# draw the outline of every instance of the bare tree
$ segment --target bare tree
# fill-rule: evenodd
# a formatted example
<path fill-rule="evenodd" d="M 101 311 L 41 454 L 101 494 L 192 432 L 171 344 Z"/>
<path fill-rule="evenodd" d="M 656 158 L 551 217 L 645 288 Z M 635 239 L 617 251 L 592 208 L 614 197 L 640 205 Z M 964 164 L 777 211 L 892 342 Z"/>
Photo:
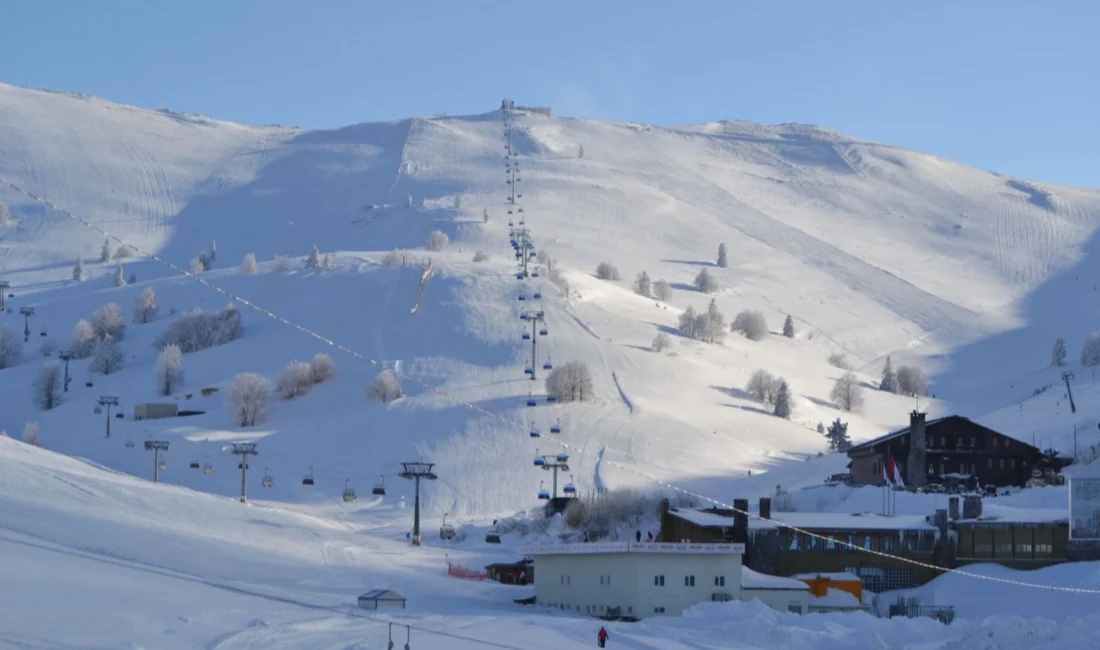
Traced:
<path fill-rule="evenodd" d="M 19 363 L 22 353 L 22 348 L 21 344 L 16 336 L 7 325 L 0 325 L 0 369 L 4 369 L 9 368 Z"/>
<path fill-rule="evenodd" d="M 243 274 L 257 274 L 259 270 L 258 264 L 254 253 L 249 252 L 245 254 L 240 267 L 240 272 Z"/>
<path fill-rule="evenodd" d="M 428 251 L 442 251 L 449 243 L 449 238 L 443 231 L 435 230 L 429 233 L 425 247 Z"/>
<path fill-rule="evenodd" d="M 275 383 L 275 390 L 284 399 L 288 400 L 306 394 L 314 384 L 312 370 L 309 363 L 293 361 L 280 370 Z"/>
<path fill-rule="evenodd" d="M 694 286 L 700 291 L 706 293 L 711 293 L 718 290 L 719 286 L 717 281 L 710 273 L 707 268 L 702 268 L 694 280 Z"/>
<path fill-rule="evenodd" d="M 661 352 L 667 349 L 671 346 L 671 339 L 667 333 L 661 332 L 654 339 L 651 345 L 652 352 Z"/>
<path fill-rule="evenodd" d="M 840 409 L 850 412 L 858 412 L 862 410 L 864 403 L 863 391 L 856 376 L 851 372 L 847 372 L 836 380 L 830 394 L 830 398 Z"/>
<path fill-rule="evenodd" d="M 153 346 L 158 350 L 172 344 L 179 346 L 182 352 L 187 353 L 227 343 L 240 338 L 243 334 L 243 327 L 240 313 L 232 304 L 216 312 L 204 312 L 198 309 L 181 315 L 163 330 L 154 340 Z"/>
<path fill-rule="evenodd" d="M 591 375 L 586 365 L 579 361 L 571 361 L 555 367 L 547 376 L 545 383 L 548 393 L 555 396 L 559 403 L 579 401 L 585 401 L 592 396 L 593 388 L 593 383 Z"/>
<path fill-rule="evenodd" d="M 1058 337 L 1055 342 L 1052 352 L 1052 366 L 1059 367 L 1064 366 L 1067 355 L 1067 351 L 1065 341 L 1062 337 Z"/>
<path fill-rule="evenodd" d="M 597 278 L 604 280 L 618 281 L 620 278 L 619 270 L 609 262 L 601 262 L 597 267 L 596 274 Z"/>
<path fill-rule="evenodd" d="M 317 246 L 313 245 L 308 256 L 304 264 L 304 268 L 309 269 L 314 269 L 319 267 L 320 263 L 320 252 Z"/>
<path fill-rule="evenodd" d="M 637 276 L 633 286 L 633 290 L 636 294 L 647 297 L 651 297 L 651 283 L 648 274 L 643 270 Z"/>
<path fill-rule="evenodd" d="M 35 405 L 42 410 L 50 410 L 61 403 L 62 383 L 62 371 L 60 362 L 56 360 L 49 360 L 36 373 L 32 385 L 32 398 Z"/>
<path fill-rule="evenodd" d="M 315 383 L 322 383 L 330 379 L 334 373 L 334 363 L 332 359 L 328 354 L 318 353 L 311 359 L 310 364 L 312 381 Z"/>
<path fill-rule="evenodd" d="M 238 426 L 253 426 L 263 420 L 270 406 L 269 397 L 270 391 L 268 381 L 265 377 L 256 373 L 240 373 L 234 378 L 227 395 L 227 404 L 233 415 L 234 424 Z"/>
<path fill-rule="evenodd" d="M 72 272 L 72 279 L 75 281 L 85 281 L 87 277 L 83 261 L 78 257 Z"/>
<path fill-rule="evenodd" d="M 274 259 L 272 265 L 272 271 L 282 273 L 289 271 L 290 266 L 289 259 L 284 255 L 277 255 Z"/>
<path fill-rule="evenodd" d="M 99 338 L 93 325 L 87 320 L 82 319 L 77 322 L 72 333 L 70 346 L 74 353 L 75 358 L 79 359 L 83 359 L 91 356 L 94 352 L 96 342 Z"/>
<path fill-rule="evenodd" d="M 852 370 L 852 367 L 843 353 L 832 353 L 828 358 L 828 364 L 843 370 Z"/>
<path fill-rule="evenodd" d="M 723 268 L 727 268 L 728 264 L 727 249 L 725 243 L 719 243 L 718 254 L 716 264 L 719 267 Z"/>
<path fill-rule="evenodd" d="M 368 385 L 367 394 L 369 398 L 386 403 L 396 400 L 404 396 L 400 383 L 396 375 L 391 370 L 387 369 L 378 374 L 373 381 Z"/>
<path fill-rule="evenodd" d="M 754 371 L 746 385 L 745 392 L 755 399 L 768 406 L 774 406 L 780 383 L 781 380 L 775 377 L 765 370 L 761 370 Z"/>
<path fill-rule="evenodd" d="M 182 385 L 184 378 L 184 373 L 182 352 L 179 346 L 174 344 L 169 344 L 162 349 L 158 357 L 155 369 L 155 376 L 157 395 L 166 396 L 171 394 L 173 390 Z"/>
<path fill-rule="evenodd" d="M 707 313 L 699 315 L 703 320 L 698 329 L 701 331 L 701 340 L 711 343 L 719 343 L 723 341 L 726 330 L 726 324 L 724 316 L 718 308 L 714 299 L 709 302 Z"/>
<path fill-rule="evenodd" d="M 480 249 L 477 249 L 473 257 L 473 262 L 479 263 L 489 260 L 489 255 Z"/>
<path fill-rule="evenodd" d="M 129 258 L 133 256 L 133 250 L 129 245 L 125 244 L 121 244 L 115 251 L 115 259 L 124 259 Z"/>
<path fill-rule="evenodd" d="M 739 332 L 748 339 L 755 341 L 764 340 L 768 335 L 768 327 L 763 313 L 745 310 L 737 314 L 731 326 L 731 331 Z"/>
<path fill-rule="evenodd" d="M 95 349 L 95 353 L 89 366 L 89 371 L 95 373 L 106 375 L 112 374 L 121 369 L 124 361 L 124 357 L 119 345 L 114 339 L 108 337 L 98 341 Z"/>
<path fill-rule="evenodd" d="M 670 284 L 664 280 L 656 280 L 652 286 L 652 293 L 654 298 L 661 301 L 667 301 L 671 296 L 672 290 Z"/>
<path fill-rule="evenodd" d="M 697 314 L 692 306 L 688 306 L 680 315 L 678 321 L 678 328 L 683 336 L 694 339 L 699 338 L 699 322 L 697 319 Z"/>
<path fill-rule="evenodd" d="M 125 333 L 125 325 L 119 305 L 115 303 L 108 303 L 95 311 L 92 316 L 91 324 L 98 339 L 112 338 L 117 341 L 123 340 Z"/>
<path fill-rule="evenodd" d="M 155 292 L 152 287 L 144 287 L 135 298 L 133 319 L 135 323 L 147 323 L 155 319 L 158 309 L 158 304 Z"/>
<path fill-rule="evenodd" d="M 900 366 L 897 373 L 899 393 L 909 396 L 925 396 L 928 392 L 928 380 L 922 369 L 916 366 Z"/>
<path fill-rule="evenodd" d="M 22 436 L 25 443 L 36 447 L 41 447 L 40 438 L 40 428 L 37 422 L 27 422 L 24 427 Z"/>

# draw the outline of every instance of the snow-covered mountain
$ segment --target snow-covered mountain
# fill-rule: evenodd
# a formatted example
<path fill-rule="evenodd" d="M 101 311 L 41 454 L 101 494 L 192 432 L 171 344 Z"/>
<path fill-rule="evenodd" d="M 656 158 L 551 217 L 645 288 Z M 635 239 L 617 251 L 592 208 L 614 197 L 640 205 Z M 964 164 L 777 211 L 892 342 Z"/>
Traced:
<path fill-rule="evenodd" d="M 1092 249 L 1100 214 L 1100 191 L 1037 184 L 809 126 L 721 122 L 697 126 L 663 127 L 515 113 L 511 143 L 520 168 L 516 214 L 507 214 L 502 114 L 423 118 L 321 131 L 245 126 L 166 111 L 146 111 L 90 97 L 0 86 L 0 178 L 182 268 L 216 241 L 217 261 L 203 279 L 370 359 L 400 365 L 408 398 L 384 405 L 366 400 L 364 389 L 379 368 L 241 304 L 246 335 L 233 343 L 185 355 L 186 385 L 174 395 L 181 407 L 206 413 L 182 419 L 132 421 L 133 405 L 155 400 L 152 341 L 178 311 L 222 308 L 230 299 L 141 255 L 120 260 L 135 285 L 113 287 L 117 261 L 98 262 L 103 235 L 7 186 L 0 186 L 16 225 L 0 230 L 0 278 L 11 282 L 15 312 L 0 317 L 17 335 L 25 324 L 17 308 L 35 307 L 22 364 L 0 371 L 1 427 L 16 436 L 28 421 L 39 422 L 43 446 L 144 477 L 152 470 L 139 441 L 159 437 L 172 442 L 163 481 L 227 495 L 237 492 L 236 460 L 221 451 L 230 440 L 257 440 L 262 455 L 254 462 L 276 479 L 264 496 L 293 501 L 334 498 L 348 484 L 364 492 L 383 474 L 395 495 L 399 461 L 433 460 L 442 479 L 431 487 L 432 512 L 487 517 L 531 506 L 543 474 L 531 466 L 531 457 L 570 445 L 572 480 L 580 490 L 668 481 L 726 500 L 736 477 L 781 469 L 784 485 L 820 480 L 824 468 L 800 460 L 825 448 L 815 425 L 843 417 L 857 441 L 906 422 L 914 400 L 868 389 L 862 414 L 838 412 L 828 396 L 839 371 L 826 358 L 843 353 L 868 385 L 876 384 L 884 358 L 923 365 L 933 378 L 934 400 L 921 400 L 920 409 L 987 417 L 1011 432 L 1013 419 L 991 413 L 1004 407 L 1016 414 L 1033 390 L 1060 381 L 1048 362 L 1054 337 L 1065 336 L 1072 363 L 1097 314 Z M 109 301 L 128 314 L 136 294 L 153 287 L 162 306 L 157 321 L 128 325 L 121 372 L 91 376 L 86 359 L 69 364 L 74 383 L 61 405 L 45 413 L 31 405 L 30 388 L 44 340 L 66 346 L 75 323 Z M 337 376 L 293 401 L 276 401 L 266 421 L 253 428 L 233 427 L 222 392 L 203 397 L 200 388 L 226 387 L 239 371 L 274 376 L 283 365 L 319 352 L 333 353 Z M 539 289 L 548 329 L 534 366 L 583 359 L 593 372 L 595 399 L 582 404 L 545 404 L 543 381 L 527 381 L 522 370 L 529 357 L 519 313 Z M 688 306 L 704 310 L 712 297 L 728 319 L 744 309 L 763 312 L 774 334 L 759 343 L 731 334 L 718 346 L 676 337 L 677 316 Z M 1077 414 L 1065 411 L 1058 386 L 1037 398 L 1052 400 L 1020 435 L 1065 436 L 1079 420 L 1082 446 L 1096 444 L 1100 403 L 1090 371 L 1078 369 Z M 517 282 L 507 223 L 521 218 L 570 283 L 568 296 L 544 277 Z M 742 390 L 757 368 L 787 379 L 797 404 L 791 421 L 776 418 Z M 672 296 L 663 303 L 635 295 L 629 285 L 640 271 L 672 283 Z M 395 248 L 434 265 L 415 314 L 422 268 L 386 268 L 380 261 Z M 104 437 L 104 416 L 93 413 L 100 395 L 118 395 L 127 415 Z M 333 270 L 301 268 L 312 244 L 332 257 Z M 715 276 L 721 289 L 708 296 L 691 288 L 703 268 Z M 429 231 L 444 231 L 451 241 L 440 253 L 423 250 Z M 621 282 L 598 280 L 592 273 L 605 260 L 619 268 Z M 241 274 L 237 266 L 250 251 L 262 262 L 260 275 Z M 531 440 L 526 429 L 560 422 L 563 433 Z M 661 331 L 673 334 L 673 349 L 659 354 L 647 348 Z M 719 242 L 728 246 L 729 268 L 713 266 Z M 211 462 L 219 470 L 209 476 L 187 467 L 192 461 Z M 787 313 L 796 325 L 793 339 L 778 335 Z M 272 270 L 276 255 L 291 256 L 290 272 Z M 78 256 L 90 278 L 71 280 Z M 298 480 L 312 469 L 318 485 L 306 488 Z M 487 262 L 471 262 L 476 248 L 490 254 Z"/>

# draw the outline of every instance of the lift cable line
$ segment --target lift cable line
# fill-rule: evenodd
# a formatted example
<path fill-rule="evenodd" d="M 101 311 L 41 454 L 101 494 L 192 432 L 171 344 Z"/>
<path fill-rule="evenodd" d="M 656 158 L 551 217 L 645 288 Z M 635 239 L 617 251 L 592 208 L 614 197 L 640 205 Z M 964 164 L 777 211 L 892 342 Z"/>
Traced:
<path fill-rule="evenodd" d="M 128 246 L 137 254 L 144 256 L 196 281 L 204 286 L 265 316 L 281 323 L 351 357 L 380 368 L 384 367 L 381 361 L 369 357 L 271 311 L 175 264 L 154 253 L 147 251 L 27 190 L 0 177 L 0 183 L 119 244 Z M 827 537 L 773 519 L 769 519 L 726 503 L 651 476 L 635 468 L 605 459 L 601 461 L 598 456 L 559 440 L 555 440 L 556 444 L 579 455 L 604 463 L 670 490 L 758 520 L 770 522 L 778 527 L 823 541 L 831 541 Z M 1100 589 L 1078 588 L 1016 580 L 984 575 L 963 569 L 943 567 L 901 556 L 865 548 L 839 540 L 831 540 L 854 551 L 890 559 L 947 574 L 953 574 L 997 583 L 1050 591 L 1096 595 L 1100 596 Z M 507 425 L 515 431 L 526 431 L 523 422 L 517 422 L 391 368 L 395 375 L 435 395 L 446 398 L 456 404 Z"/>

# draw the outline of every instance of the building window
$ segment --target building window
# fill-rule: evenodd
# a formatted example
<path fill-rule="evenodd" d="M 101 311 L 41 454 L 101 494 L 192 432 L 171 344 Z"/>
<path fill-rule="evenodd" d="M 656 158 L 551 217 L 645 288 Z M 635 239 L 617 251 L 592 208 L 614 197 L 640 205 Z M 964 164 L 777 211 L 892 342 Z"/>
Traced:
<path fill-rule="evenodd" d="M 790 541 L 788 550 L 796 551 L 800 549 L 799 537 L 800 538 L 799 534 L 791 531 L 790 536 Z"/>
<path fill-rule="evenodd" d="M 995 547 L 995 557 L 1002 558 L 1009 558 L 1013 557 L 1013 547 L 1012 543 L 998 543 Z"/>
<path fill-rule="evenodd" d="M 972 448 L 977 446 L 976 440 L 976 436 L 972 436 L 970 441 L 970 445 Z"/>
<path fill-rule="evenodd" d="M 941 448 L 946 448 L 947 446 L 947 440 L 946 436 L 941 436 Z"/>
<path fill-rule="evenodd" d="M 824 543 L 825 550 L 832 551 L 836 551 L 837 547 L 836 541 L 834 536 L 830 535 L 827 538 Z"/>
<path fill-rule="evenodd" d="M 976 475 L 976 464 L 972 463 L 971 466 L 971 473 L 972 475 Z"/>
<path fill-rule="evenodd" d="M 714 583 L 716 587 L 725 587 L 725 576 L 715 576 Z"/>
<path fill-rule="evenodd" d="M 628 613 L 632 613 L 633 610 L 632 606 L 628 606 Z"/>
<path fill-rule="evenodd" d="M 802 608 L 801 604 L 797 601 L 790 601 L 788 607 L 789 612 L 798 614 L 802 614 Z"/>
<path fill-rule="evenodd" d="M 928 475 L 933 475 L 935 471 L 934 467 L 934 463 L 929 462 L 927 470 Z"/>
<path fill-rule="evenodd" d="M 695 576 L 691 575 L 693 576 L 685 576 L 685 586 L 688 587 L 694 587 L 695 585 Z"/>
<path fill-rule="evenodd" d="M 665 586 L 665 575 L 657 575 L 654 579 L 655 586 L 661 587 Z"/>
<path fill-rule="evenodd" d="M 1032 548 L 1032 544 L 1028 543 L 1017 543 L 1016 546 L 1016 552 L 1017 556 L 1030 556 L 1033 552 Z"/>
<path fill-rule="evenodd" d="M 988 468 L 991 469 L 993 468 L 993 460 L 994 459 L 991 458 L 987 459 L 988 464 Z"/>
<path fill-rule="evenodd" d="M 1034 547 L 1035 555 L 1045 555 L 1047 556 L 1052 555 L 1052 544 L 1035 544 Z"/>
<path fill-rule="evenodd" d="M 878 537 L 870 535 L 866 535 L 864 538 L 864 549 L 874 551 L 878 551 Z"/>
<path fill-rule="evenodd" d="M 1003 458 L 999 459 L 999 465 L 1002 470 L 1005 466 L 1005 460 L 1006 459 Z"/>
<path fill-rule="evenodd" d="M 966 464 L 964 463 L 960 463 L 960 474 L 966 474 Z"/>
<path fill-rule="evenodd" d="M 665 608 L 663 607 L 655 607 L 654 610 L 655 613 L 665 613 Z"/>
<path fill-rule="evenodd" d="M 1010 468 L 1014 469 L 1016 465 L 1015 461 L 1016 459 L 1015 458 L 1011 458 L 1010 461 Z"/>
<path fill-rule="evenodd" d="M 894 552 L 896 539 L 893 535 L 887 534 L 882 538 L 883 544 L 883 552 Z"/>

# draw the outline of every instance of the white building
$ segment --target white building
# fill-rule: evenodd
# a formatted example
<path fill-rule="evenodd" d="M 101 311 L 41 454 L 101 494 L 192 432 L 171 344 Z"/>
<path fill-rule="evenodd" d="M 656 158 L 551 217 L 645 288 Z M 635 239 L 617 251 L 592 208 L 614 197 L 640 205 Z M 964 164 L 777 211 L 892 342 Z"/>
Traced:
<path fill-rule="evenodd" d="M 742 591 L 740 599 L 746 602 L 758 600 L 775 610 L 803 614 L 810 612 L 811 591 L 810 586 L 802 580 L 759 573 L 748 568 L 742 568 Z"/>
<path fill-rule="evenodd" d="M 535 595 L 537 604 L 592 616 L 619 616 L 641 618 L 656 615 L 678 616 L 686 609 L 701 602 L 737 600 L 741 598 L 743 544 L 683 544 L 618 542 L 614 543 L 560 544 L 524 548 L 520 552 L 535 558 Z"/>

